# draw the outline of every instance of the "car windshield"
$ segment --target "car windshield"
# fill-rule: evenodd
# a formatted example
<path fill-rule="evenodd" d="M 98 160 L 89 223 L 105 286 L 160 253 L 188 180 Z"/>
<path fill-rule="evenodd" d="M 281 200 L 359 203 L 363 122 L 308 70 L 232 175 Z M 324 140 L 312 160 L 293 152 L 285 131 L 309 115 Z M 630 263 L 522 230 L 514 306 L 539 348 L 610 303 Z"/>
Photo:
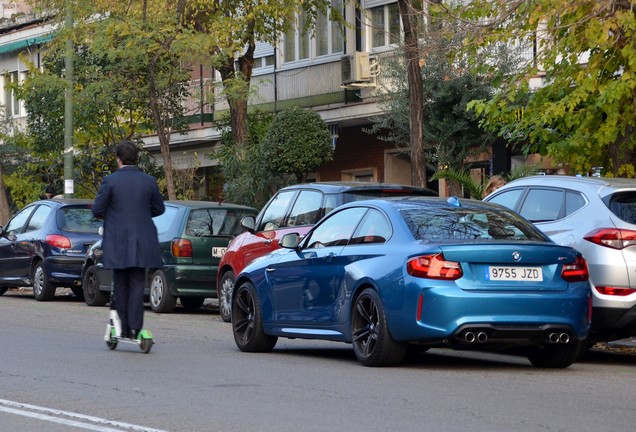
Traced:
<path fill-rule="evenodd" d="M 98 233 L 99 228 L 102 226 L 102 221 L 94 217 L 91 209 L 87 207 L 64 207 L 58 214 L 58 225 L 61 230 L 74 232 L 91 233 Z"/>
<path fill-rule="evenodd" d="M 621 193 L 613 196 L 610 202 L 609 207 L 612 213 L 624 221 L 632 224 L 636 224 L 636 194 L 632 193 Z"/>
<path fill-rule="evenodd" d="M 440 206 L 431 206 L 426 208 L 406 206 L 399 211 L 416 239 L 428 241 L 489 239 L 502 240 L 512 239 L 517 240 L 534 240 L 545 241 L 546 237 L 528 223 L 511 212 L 505 211 L 496 211 L 489 209 L 455 208 Z"/>

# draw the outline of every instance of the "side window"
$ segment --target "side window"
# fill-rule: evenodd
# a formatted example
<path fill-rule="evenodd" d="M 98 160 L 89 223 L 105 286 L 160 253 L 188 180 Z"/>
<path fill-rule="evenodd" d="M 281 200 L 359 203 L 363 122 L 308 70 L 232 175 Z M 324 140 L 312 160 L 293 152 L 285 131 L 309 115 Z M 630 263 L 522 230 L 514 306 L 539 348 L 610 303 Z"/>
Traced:
<path fill-rule="evenodd" d="M 176 214 L 178 210 L 174 207 L 166 206 L 164 213 L 153 218 L 153 222 L 157 228 L 158 234 L 161 234 L 167 232 L 174 221 Z"/>
<path fill-rule="evenodd" d="M 37 208 L 30 219 L 25 232 L 30 232 L 38 230 L 43 226 L 44 222 L 50 213 L 51 212 L 51 208 L 45 205 L 41 205 L 37 207 Z"/>
<path fill-rule="evenodd" d="M 511 189 L 500 193 L 487 200 L 490 202 L 502 205 L 510 209 L 514 209 L 521 196 L 523 192 L 523 189 Z"/>
<path fill-rule="evenodd" d="M 22 210 L 14 216 L 5 228 L 4 232 L 16 234 L 19 234 L 23 232 L 25 224 L 27 220 L 35 208 L 33 205 Z"/>
<path fill-rule="evenodd" d="M 565 215 L 568 216 L 586 205 L 586 200 L 582 194 L 578 192 L 572 191 L 566 191 L 566 202 Z"/>
<path fill-rule="evenodd" d="M 314 225 L 318 220 L 320 213 L 323 196 L 321 192 L 304 190 L 300 192 L 300 193 L 294 204 L 289 216 L 287 226 L 291 226 Z"/>
<path fill-rule="evenodd" d="M 321 224 L 310 234 L 310 238 L 306 244 L 311 248 L 318 247 L 341 246 L 347 244 L 359 222 L 367 211 L 368 209 L 361 207 L 350 208 L 336 213 Z"/>
<path fill-rule="evenodd" d="M 356 230 L 352 238 L 350 243 L 355 244 L 366 243 L 384 243 L 392 234 L 391 226 L 388 221 L 381 212 L 371 209 Z"/>
<path fill-rule="evenodd" d="M 562 217 L 561 213 L 564 203 L 564 191 L 553 189 L 542 189 L 536 188 L 530 190 L 519 212 L 520 215 L 532 222 L 538 222 L 553 221 Z"/>
<path fill-rule="evenodd" d="M 267 231 L 276 229 L 282 226 L 286 211 L 289 206 L 291 201 L 295 195 L 295 191 L 285 191 L 277 194 L 268 204 L 266 209 L 265 209 L 259 225 L 256 231 Z"/>

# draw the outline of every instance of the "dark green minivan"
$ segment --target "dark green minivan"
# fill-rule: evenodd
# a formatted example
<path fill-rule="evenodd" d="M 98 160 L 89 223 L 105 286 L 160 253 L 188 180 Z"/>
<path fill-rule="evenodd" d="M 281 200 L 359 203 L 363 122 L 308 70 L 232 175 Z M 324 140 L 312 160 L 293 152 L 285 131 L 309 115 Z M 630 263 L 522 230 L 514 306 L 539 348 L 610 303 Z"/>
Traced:
<path fill-rule="evenodd" d="M 207 201 L 165 201 L 165 213 L 152 219 L 157 228 L 164 268 L 160 269 L 150 269 L 147 275 L 146 293 L 152 310 L 159 313 L 167 313 L 173 311 L 178 298 L 185 309 L 196 310 L 201 306 L 206 298 L 213 298 L 217 296 L 215 284 L 219 261 L 225 251 L 230 240 L 244 230 L 239 223 L 244 216 L 256 216 L 257 210 L 250 207 L 233 204 Z M 88 305 L 97 306 L 105 305 L 109 301 L 112 282 L 112 272 L 103 268 L 101 240 L 91 247 L 87 253 L 83 268 L 83 288 L 85 301 Z"/>

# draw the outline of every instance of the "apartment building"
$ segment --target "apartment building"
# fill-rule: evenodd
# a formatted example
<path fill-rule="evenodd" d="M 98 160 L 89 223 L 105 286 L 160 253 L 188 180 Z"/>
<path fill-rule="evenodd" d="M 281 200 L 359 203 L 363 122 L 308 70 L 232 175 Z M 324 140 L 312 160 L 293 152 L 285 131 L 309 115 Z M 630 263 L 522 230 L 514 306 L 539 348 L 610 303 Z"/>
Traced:
<path fill-rule="evenodd" d="M 319 18 L 315 37 L 294 32 L 285 35 L 278 45 L 257 44 L 252 85 L 257 90 L 249 103 L 263 111 L 276 112 L 289 106 L 301 106 L 318 112 L 330 128 L 335 152 L 333 161 L 322 165 L 312 178 L 316 181 L 349 180 L 407 184 L 411 183 L 408 142 L 402 148 L 364 132 L 371 126 L 371 119 L 382 114 L 375 95 L 382 83 L 382 60 L 395 49 L 401 33 L 397 0 L 362 0 L 358 6 L 351 3 L 344 6 L 342 0 L 331 0 L 334 6 L 344 8 L 344 15 L 354 24 L 343 31 L 325 17 Z M 196 155 L 199 174 L 208 179 L 218 177 L 218 161 L 210 157 L 219 144 L 220 134 L 215 122 L 229 111 L 224 98 L 209 96 L 220 76 L 208 64 L 192 67 L 192 96 L 186 103 L 191 129 L 186 133 L 171 136 L 171 153 L 175 167 L 191 166 Z M 0 86 L 0 101 L 15 122 L 25 121 L 24 109 L 6 85 L 8 80 L 22 80 L 26 75 L 25 58 L 39 67 L 42 48 L 51 37 L 52 27 L 41 17 L 18 9 L 17 2 L 3 2 L 3 11 L 12 11 L 0 27 Z M 484 173 L 486 165 L 492 173 L 494 160 L 496 173 L 510 169 L 510 153 L 504 146 L 484 155 L 475 166 Z M 144 144 L 161 164 L 159 144 L 156 136 L 144 137 Z M 200 192 L 201 196 L 214 196 L 218 184 L 208 181 Z"/>

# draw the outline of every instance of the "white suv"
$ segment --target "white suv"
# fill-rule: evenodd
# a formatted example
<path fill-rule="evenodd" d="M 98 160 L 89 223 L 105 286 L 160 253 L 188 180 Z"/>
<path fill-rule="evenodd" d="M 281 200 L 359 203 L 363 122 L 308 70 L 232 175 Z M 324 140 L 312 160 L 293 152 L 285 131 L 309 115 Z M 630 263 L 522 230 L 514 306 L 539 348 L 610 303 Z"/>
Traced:
<path fill-rule="evenodd" d="M 533 223 L 558 244 L 573 246 L 583 254 L 588 263 L 593 290 L 592 341 L 611 341 L 636 335 L 636 179 L 557 176 L 531 176 L 514 180 L 487 196 L 485 201 L 501 204 L 512 209 Z"/>

